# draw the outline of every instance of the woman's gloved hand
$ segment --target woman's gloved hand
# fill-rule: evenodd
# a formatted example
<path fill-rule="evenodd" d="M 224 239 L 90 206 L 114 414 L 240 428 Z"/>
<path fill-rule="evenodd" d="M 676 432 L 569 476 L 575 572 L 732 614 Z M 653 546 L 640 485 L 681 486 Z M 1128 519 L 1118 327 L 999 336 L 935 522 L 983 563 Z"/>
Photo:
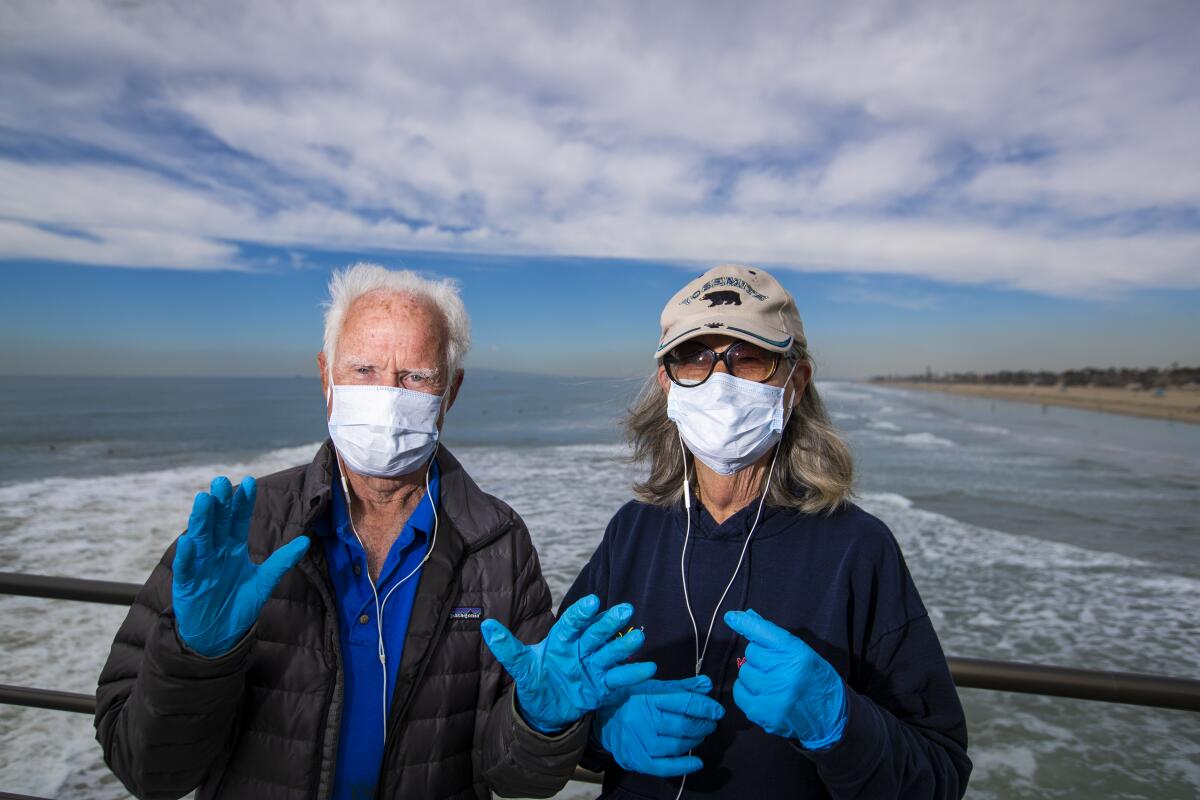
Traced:
<path fill-rule="evenodd" d="M 796 739 L 808 750 L 826 749 L 841 740 L 846 721 L 846 700 L 844 683 L 836 670 L 803 641 L 751 610 L 726 612 L 724 619 L 729 627 L 749 641 L 734 689 L 734 700 L 750 720 L 770 733 Z"/>
<path fill-rule="evenodd" d="M 701 759 L 688 753 L 713 731 L 724 714 L 724 708 L 706 694 L 712 690 L 711 680 L 705 675 L 688 679 L 664 681 L 650 680 L 624 691 L 611 702 L 597 709 L 593 725 L 598 740 L 623 769 L 660 777 L 682 776 L 699 770 L 703 765 Z"/>
<path fill-rule="evenodd" d="M 524 719 L 539 732 L 550 734 L 561 731 L 609 700 L 616 691 L 645 681 L 655 673 L 656 665 L 651 662 L 621 664 L 644 643 L 644 634 L 638 629 L 612 640 L 632 617 L 633 607 L 627 603 L 614 606 L 601 615 L 599 597 L 589 595 L 580 599 L 563 613 L 542 642 L 531 646 L 523 643 L 495 619 L 487 619 L 480 625 L 483 639 L 496 658 L 514 679 L 518 705 Z"/>
<path fill-rule="evenodd" d="M 309 538 L 302 535 L 282 546 L 259 566 L 250 561 L 247 541 L 256 492 L 255 479 L 247 476 L 235 491 L 224 476 L 212 480 L 210 493 L 201 492 L 196 496 L 186 532 L 178 540 L 173 564 L 172 603 L 179 635 L 191 649 L 212 659 L 228 652 L 254 624 L 263 606 L 284 574 L 298 562 L 309 546 Z"/>

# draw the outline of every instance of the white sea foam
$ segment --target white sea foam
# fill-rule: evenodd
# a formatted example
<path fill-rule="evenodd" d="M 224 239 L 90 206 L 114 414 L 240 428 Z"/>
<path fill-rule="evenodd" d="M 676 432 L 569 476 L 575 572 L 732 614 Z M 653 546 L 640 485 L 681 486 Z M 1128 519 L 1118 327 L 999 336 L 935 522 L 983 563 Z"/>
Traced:
<path fill-rule="evenodd" d="M 1007 436 L 1013 434 L 1010 429 L 994 425 L 979 423 L 966 423 L 965 427 L 969 430 L 979 433 L 1000 436 Z"/>
<path fill-rule="evenodd" d="M 849 432 L 850 438 L 861 438 L 878 441 L 884 441 L 919 449 L 930 449 L 953 448 L 957 446 L 955 442 L 929 432 L 896 433 L 903 430 L 898 426 L 885 422 L 869 423 L 866 428 Z"/>
<path fill-rule="evenodd" d="M 899 432 L 903 429 L 898 425 L 896 423 L 884 420 L 874 420 L 867 423 L 867 427 L 875 430 L 889 432 Z"/>
<path fill-rule="evenodd" d="M 860 495 L 859 499 L 864 507 L 868 507 L 877 509 L 882 506 L 893 506 L 905 509 L 913 508 L 913 502 L 908 498 L 898 494 L 892 493 L 871 492 Z"/>
<path fill-rule="evenodd" d="M 917 433 L 910 433 L 897 437 L 897 441 L 903 444 L 920 448 L 944 448 L 955 447 L 956 443 L 948 439 L 933 434 L 928 432 L 921 432 Z"/>
<path fill-rule="evenodd" d="M 260 476 L 310 460 L 318 444 L 272 451 L 245 463 L 214 464 L 93 478 L 51 478 L 0 487 L 0 565 L 11 571 L 142 583 L 163 552 L 185 526 L 193 496 L 220 473 L 237 480 L 247 474 Z M 4 644 L 1 683 L 91 693 L 125 608 L 0 595 L 0 639 Z M 6 782 L 1 788 L 17 786 L 44 796 L 89 798 L 125 797 L 123 791 L 99 761 L 99 751 L 87 721 L 66 713 L 0 706 L 0 773 Z"/>
<path fill-rule="evenodd" d="M 823 398 L 841 401 L 850 400 L 856 400 L 860 401 L 872 399 L 873 395 L 867 391 L 863 391 L 864 387 L 856 384 L 849 384 L 837 382 L 823 382 L 817 381 L 817 387 Z"/>
<path fill-rule="evenodd" d="M 1200 646 L 1195 623 L 1200 580 L 1165 574 L 1154 564 L 1120 555 L 983 528 L 920 509 L 896 494 L 864 494 L 860 503 L 889 524 L 896 536 L 948 653 L 1099 669 L 1192 676 L 1200 665 Z M 985 796 L 1042 796 L 1054 770 L 1070 769 L 1082 792 L 1107 797 L 1106 787 L 1154 786 L 1134 764 L 1171 762 L 1173 780 L 1200 791 L 1200 771 L 1186 767 L 1200 755 L 1200 725 L 1188 715 L 1163 715 L 1144 709 L 1020 696 L 964 692 L 974 741 L 1002 743 L 974 749 L 977 785 L 990 787 Z M 1088 731 L 1085 744 L 1075 732 Z"/>

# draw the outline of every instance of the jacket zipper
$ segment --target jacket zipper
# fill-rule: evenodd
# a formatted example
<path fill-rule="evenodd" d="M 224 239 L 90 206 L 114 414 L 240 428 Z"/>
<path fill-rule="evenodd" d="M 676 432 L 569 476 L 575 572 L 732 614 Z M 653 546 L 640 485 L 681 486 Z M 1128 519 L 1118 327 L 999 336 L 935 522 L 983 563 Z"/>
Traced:
<path fill-rule="evenodd" d="M 325 638 L 323 660 L 333 673 L 333 678 L 327 685 L 316 747 L 317 763 L 310 795 L 318 800 L 328 800 L 332 795 L 334 784 L 331 778 L 325 794 L 321 794 L 321 780 L 324 773 L 324 752 L 330 729 L 330 717 L 334 699 L 344 691 L 340 647 L 338 643 L 338 627 L 337 616 L 328 605 L 332 595 L 329 587 L 321 580 L 325 573 L 325 565 L 323 552 L 319 555 L 311 552 L 312 547 L 321 547 L 312 531 L 305 533 L 313 543 L 304 560 L 309 561 L 308 570 L 302 570 L 311 583 L 315 583 L 325 606 L 324 620 L 328 634 Z M 334 770 L 336 770 L 336 753 L 334 759 Z M 334 732 L 336 746 L 336 732 Z"/>
<path fill-rule="evenodd" d="M 375 795 L 376 800 L 383 800 L 384 794 L 386 770 L 389 754 L 397 745 L 397 735 L 421 684 L 434 652 L 441 641 L 449 615 L 449 611 L 458 593 L 452 590 L 439 612 L 438 623 L 431 641 L 414 678 L 411 690 L 403 705 L 393 713 L 386 733 L 385 748 L 381 761 L 380 781 L 377 785 Z M 451 575 L 451 585 L 460 583 L 461 559 Z"/>

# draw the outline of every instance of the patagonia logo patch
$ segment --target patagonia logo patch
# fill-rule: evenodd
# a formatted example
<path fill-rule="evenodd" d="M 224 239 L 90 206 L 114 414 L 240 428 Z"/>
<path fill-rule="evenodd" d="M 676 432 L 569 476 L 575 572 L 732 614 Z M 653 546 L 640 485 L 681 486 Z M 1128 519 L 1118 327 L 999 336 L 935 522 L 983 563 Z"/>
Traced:
<path fill-rule="evenodd" d="M 456 607 L 451 611 L 450 620 L 478 620 L 483 618 L 483 609 L 480 607 Z"/>

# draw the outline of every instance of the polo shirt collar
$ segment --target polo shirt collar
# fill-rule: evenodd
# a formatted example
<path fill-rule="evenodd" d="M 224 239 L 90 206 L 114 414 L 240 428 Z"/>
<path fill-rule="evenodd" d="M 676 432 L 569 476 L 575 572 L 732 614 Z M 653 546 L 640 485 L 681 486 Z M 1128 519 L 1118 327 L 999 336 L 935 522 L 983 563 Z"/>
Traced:
<path fill-rule="evenodd" d="M 428 539 L 435 521 L 434 503 L 439 496 L 440 482 L 440 468 L 434 458 L 429 475 L 429 491 L 423 494 L 419 504 L 402 526 L 400 539 L 409 539 L 418 537 L 423 541 Z M 356 547 L 361 547 L 352 528 L 346 497 L 342 487 L 339 464 L 334 458 L 331 492 L 331 508 L 332 524 L 328 530 L 320 530 L 319 534 L 325 536 L 335 536 L 346 544 Z M 400 546 L 406 546 L 409 541 L 399 541 Z"/>

